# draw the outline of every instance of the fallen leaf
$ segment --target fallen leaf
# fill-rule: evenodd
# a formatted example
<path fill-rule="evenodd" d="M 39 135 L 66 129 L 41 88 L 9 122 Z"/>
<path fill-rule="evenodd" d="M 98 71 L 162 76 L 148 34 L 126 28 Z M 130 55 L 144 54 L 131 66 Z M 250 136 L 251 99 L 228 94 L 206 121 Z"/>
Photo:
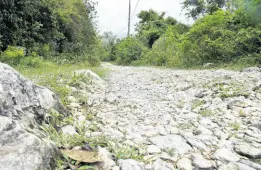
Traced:
<path fill-rule="evenodd" d="M 72 159 L 80 162 L 93 163 L 97 162 L 101 162 L 102 160 L 99 156 L 97 152 L 92 151 L 80 150 L 61 150 L 62 153 L 66 155 Z"/>

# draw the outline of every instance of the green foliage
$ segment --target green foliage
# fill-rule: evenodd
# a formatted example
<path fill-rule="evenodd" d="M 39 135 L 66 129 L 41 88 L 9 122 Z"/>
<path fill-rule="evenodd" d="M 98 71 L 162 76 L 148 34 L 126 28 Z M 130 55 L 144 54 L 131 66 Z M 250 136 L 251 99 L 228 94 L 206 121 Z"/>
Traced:
<path fill-rule="evenodd" d="M 260 66 L 261 60 L 260 56 L 261 46 L 261 39 L 260 4 L 260 0 L 213 1 L 201 0 L 195 1 L 189 0 L 184 0 L 184 7 L 189 10 L 188 15 L 197 18 L 202 15 L 191 27 L 189 27 L 176 21 L 174 18 L 170 17 L 165 18 L 165 13 L 160 14 L 153 10 L 141 11 L 138 16 L 140 20 L 136 27 L 137 34 L 132 38 L 132 42 L 125 41 L 125 39 L 116 44 L 110 54 L 113 61 L 117 55 L 119 61 L 127 61 L 118 64 L 129 64 L 131 63 L 136 65 L 147 64 L 158 66 L 164 66 L 180 68 L 198 68 L 207 63 L 213 63 L 213 66 L 237 69 L 253 66 Z M 134 41 L 141 41 L 144 45 L 148 47 L 143 53 L 139 60 L 136 58 L 132 57 L 133 50 L 129 51 L 123 48 L 130 46 Z M 124 53 L 116 55 L 116 51 L 122 49 Z M 122 47 L 119 48 L 120 43 Z"/>
<path fill-rule="evenodd" d="M 206 103 L 206 101 L 197 99 L 193 101 L 192 105 L 192 109 L 195 109 L 200 106 Z"/>
<path fill-rule="evenodd" d="M 128 159 L 141 160 L 143 159 L 143 155 L 141 155 L 138 148 L 133 146 L 134 147 L 132 147 L 128 145 L 123 145 L 115 141 L 111 140 L 112 141 L 108 141 L 107 146 L 107 147 L 114 155 L 114 156 L 117 160 L 122 159 Z"/>
<path fill-rule="evenodd" d="M 202 110 L 201 109 L 200 114 L 204 117 L 209 117 L 214 115 L 214 113 L 210 110 L 206 108 Z"/>
<path fill-rule="evenodd" d="M 232 31 L 227 29 L 226 27 L 232 16 L 229 14 L 221 10 L 219 10 L 212 15 L 208 15 L 203 18 L 199 19 L 192 27 L 189 32 L 184 35 L 182 39 L 183 43 L 182 44 L 182 50 L 183 56 L 182 56 L 184 64 L 189 65 L 203 65 L 204 63 L 213 62 L 217 63 L 218 62 L 227 62 L 231 60 L 234 56 L 236 45 L 235 40 L 235 33 Z"/>
<path fill-rule="evenodd" d="M 239 111 L 239 116 L 242 117 L 246 117 L 246 113 L 241 109 Z"/>
<path fill-rule="evenodd" d="M 59 57 L 64 57 L 63 53 L 70 54 L 71 57 L 66 60 L 71 61 L 79 61 L 79 59 L 89 60 L 90 64 L 97 65 L 99 64 L 99 56 L 93 53 L 100 49 L 93 21 L 95 14 L 95 3 L 91 0 L 81 1 L 83 0 L 59 0 L 61 1 L 53 0 L 17 0 L 15 1 L 0 1 L 0 51 L 6 51 L 0 61 L 13 65 L 18 65 L 20 60 L 21 56 L 10 59 L 8 46 L 20 46 L 25 48 L 27 56 L 39 56 L 60 62 Z M 36 53 L 36 55 L 32 55 L 32 53 Z"/>
<path fill-rule="evenodd" d="M 171 66 L 179 66 L 181 65 L 181 61 L 178 52 L 177 48 L 178 50 L 179 35 L 175 32 L 173 31 L 173 27 L 169 27 L 169 28 L 166 32 L 161 38 L 157 40 L 153 46 L 152 50 L 148 52 L 145 56 L 145 60 L 150 64 L 158 66 L 168 65 Z"/>
<path fill-rule="evenodd" d="M 16 47 L 12 46 L 8 46 L 7 50 L 0 55 L 0 59 L 3 63 L 4 62 L 8 63 L 12 65 L 16 65 L 19 64 L 21 59 L 25 56 L 25 52 L 23 48 Z"/>
<path fill-rule="evenodd" d="M 233 123 L 231 123 L 231 128 L 232 126 L 233 130 L 238 131 L 240 128 L 241 127 L 239 123 L 235 122 Z"/>
<path fill-rule="evenodd" d="M 181 23 L 178 23 L 177 20 L 169 16 L 170 17 L 165 18 L 165 13 L 158 14 L 157 12 L 151 9 L 147 11 L 142 11 L 138 14 L 138 18 L 140 19 L 139 23 L 136 26 L 136 31 L 138 32 L 137 37 L 140 40 L 144 43 L 147 47 L 152 48 L 154 43 L 164 34 L 170 26 L 176 27 L 179 32 L 183 32 L 182 29 L 183 27 L 186 31 L 187 26 Z"/>
<path fill-rule="evenodd" d="M 228 9 L 230 6 L 230 0 L 184 0 L 183 4 L 183 8 L 186 9 L 187 9 L 187 16 L 189 17 L 193 17 L 191 18 L 196 19 L 206 14 L 211 14 L 224 7 L 225 7 Z"/>
<path fill-rule="evenodd" d="M 116 43 L 117 43 L 117 39 L 115 35 L 111 32 L 104 32 L 102 36 L 102 45 L 104 50 L 104 54 L 101 57 L 102 60 L 105 61 L 114 61 L 115 59 L 114 55 L 111 53 L 114 51 Z"/>
<path fill-rule="evenodd" d="M 118 64 L 125 65 L 130 65 L 132 61 L 135 61 L 141 59 L 143 55 L 143 53 L 146 49 L 143 44 L 139 41 L 132 37 L 129 37 L 124 39 L 116 45 L 115 56 L 116 59 Z"/>
<path fill-rule="evenodd" d="M 220 84 L 217 85 L 218 92 L 218 96 L 222 99 L 229 98 L 229 97 L 233 97 L 242 96 L 247 97 L 251 94 L 249 92 L 244 85 L 236 82 L 232 82 L 230 85 L 226 85 Z"/>

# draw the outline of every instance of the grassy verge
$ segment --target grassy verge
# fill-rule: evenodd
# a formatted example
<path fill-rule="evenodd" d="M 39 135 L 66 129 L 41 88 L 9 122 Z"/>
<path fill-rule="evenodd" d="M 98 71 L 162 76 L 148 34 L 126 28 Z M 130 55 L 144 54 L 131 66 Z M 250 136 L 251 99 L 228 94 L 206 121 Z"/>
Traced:
<path fill-rule="evenodd" d="M 51 64 L 46 67 L 32 68 L 28 68 L 23 66 L 19 66 L 15 67 L 15 69 L 25 76 L 29 78 L 30 79 L 34 79 L 40 76 L 44 76 L 50 74 L 61 74 L 72 73 L 72 72 L 77 70 L 88 69 L 94 72 L 100 76 L 100 77 L 104 77 L 107 71 L 107 70 L 100 67 L 95 67 L 91 66 L 88 64 L 83 63 L 81 64 L 69 64 L 61 65 Z"/>

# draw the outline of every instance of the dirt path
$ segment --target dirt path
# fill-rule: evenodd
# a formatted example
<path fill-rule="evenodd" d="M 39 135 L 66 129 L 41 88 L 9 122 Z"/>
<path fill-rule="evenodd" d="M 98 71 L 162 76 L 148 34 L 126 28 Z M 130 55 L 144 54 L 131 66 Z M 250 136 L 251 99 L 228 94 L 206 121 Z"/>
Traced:
<path fill-rule="evenodd" d="M 107 86 L 105 90 L 105 97 L 102 101 L 97 100 L 100 96 L 96 93 L 89 99 L 97 99 L 89 103 L 91 108 L 100 122 L 100 132 L 93 133 L 94 136 L 102 134 L 116 139 L 123 144 L 138 147 L 145 160 L 142 162 L 129 159 L 119 160 L 118 163 L 121 169 L 226 169 L 260 169 L 260 164 L 256 164 L 259 160 L 261 156 L 261 131 L 260 106 L 261 98 L 260 91 L 260 72 L 238 72 L 222 70 L 213 71 L 207 70 L 195 71 L 162 69 L 142 67 L 122 67 L 104 63 L 103 67 L 110 69 L 110 73 L 105 78 Z"/>

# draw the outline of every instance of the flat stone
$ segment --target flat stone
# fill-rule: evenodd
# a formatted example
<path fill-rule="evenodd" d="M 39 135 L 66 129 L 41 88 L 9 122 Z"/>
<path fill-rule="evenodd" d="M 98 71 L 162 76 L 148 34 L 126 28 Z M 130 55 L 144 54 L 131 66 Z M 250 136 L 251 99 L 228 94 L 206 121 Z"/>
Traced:
<path fill-rule="evenodd" d="M 218 170 L 239 170 L 239 166 L 235 163 L 231 162 L 229 163 L 228 163 L 219 167 Z"/>
<path fill-rule="evenodd" d="M 154 171 L 155 170 L 174 170 L 174 166 L 170 163 L 168 163 L 160 159 L 157 159 L 153 164 Z"/>
<path fill-rule="evenodd" d="M 236 164 L 237 164 L 239 168 L 237 169 L 242 170 L 256 170 L 256 169 L 242 163 L 237 162 Z"/>
<path fill-rule="evenodd" d="M 256 169 L 259 170 L 261 170 L 261 165 L 248 160 L 241 160 L 240 162 L 246 165 Z"/>
<path fill-rule="evenodd" d="M 235 153 L 226 148 L 220 148 L 222 149 L 218 149 L 214 154 L 214 158 L 218 160 L 221 160 L 223 162 L 235 162 L 240 160 L 239 154 L 238 156 L 236 153 Z"/>
<path fill-rule="evenodd" d="M 119 161 L 118 159 L 118 163 L 119 165 L 121 170 L 144 170 L 144 163 L 136 161 L 132 159 L 124 159 L 126 160 L 121 159 Z"/>
<path fill-rule="evenodd" d="M 192 154 L 191 156 L 192 162 L 193 160 L 193 166 L 196 168 L 194 169 L 201 170 L 211 170 L 213 167 L 213 165 L 211 161 L 204 158 L 201 154 L 195 153 L 196 154 Z"/>
<path fill-rule="evenodd" d="M 192 149 L 186 142 L 184 138 L 182 136 L 178 135 L 169 135 L 165 136 L 159 136 L 150 138 L 150 142 L 154 144 L 160 148 L 162 150 L 168 150 L 173 149 L 179 153 L 179 154 L 183 154 L 186 153 Z"/>
<path fill-rule="evenodd" d="M 261 149 L 255 147 L 250 144 L 244 143 L 240 144 L 239 144 L 235 146 L 234 150 L 239 154 L 250 158 L 257 159 L 261 158 Z"/>
<path fill-rule="evenodd" d="M 181 170 L 193 170 L 192 165 L 192 163 L 190 159 L 186 158 L 181 158 L 183 159 L 178 160 L 176 164 L 177 168 Z"/>
<path fill-rule="evenodd" d="M 202 150 L 208 151 L 209 150 L 207 146 L 200 140 L 195 137 L 191 136 L 187 136 L 185 137 L 187 141 L 190 145 Z"/>
<path fill-rule="evenodd" d="M 162 152 L 160 156 L 161 159 L 165 160 L 169 160 L 174 162 L 177 161 L 179 156 L 177 155 L 179 154 L 172 154 L 172 156 L 166 153 L 167 152 Z"/>
<path fill-rule="evenodd" d="M 157 146 L 153 145 L 149 145 L 147 149 L 147 152 L 150 154 L 154 154 L 161 153 L 161 149 Z"/>
<path fill-rule="evenodd" d="M 65 125 L 67 126 L 63 126 L 61 129 L 64 134 L 74 135 L 77 134 L 75 127 L 74 127 L 70 125 Z"/>

